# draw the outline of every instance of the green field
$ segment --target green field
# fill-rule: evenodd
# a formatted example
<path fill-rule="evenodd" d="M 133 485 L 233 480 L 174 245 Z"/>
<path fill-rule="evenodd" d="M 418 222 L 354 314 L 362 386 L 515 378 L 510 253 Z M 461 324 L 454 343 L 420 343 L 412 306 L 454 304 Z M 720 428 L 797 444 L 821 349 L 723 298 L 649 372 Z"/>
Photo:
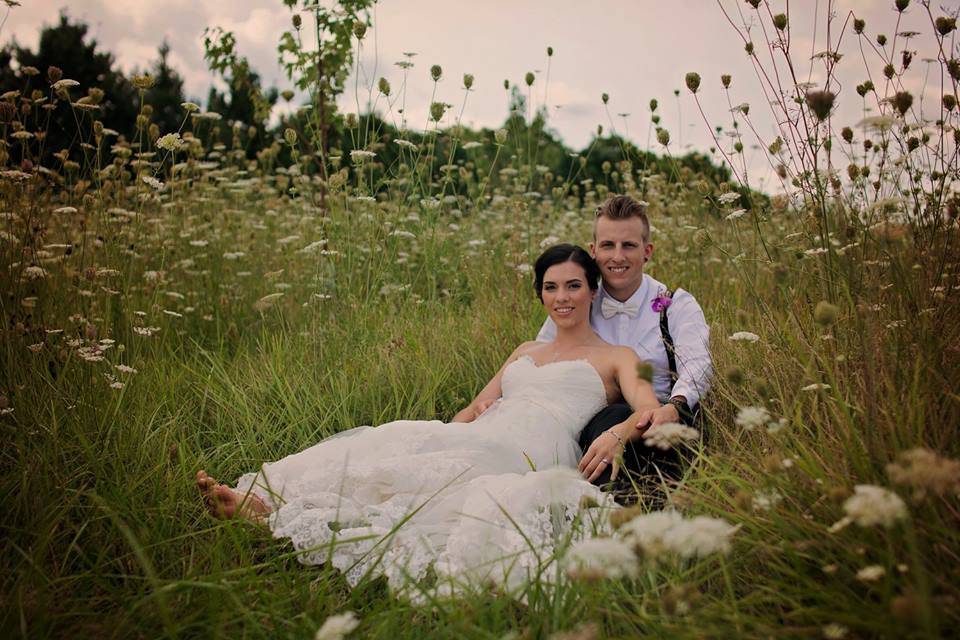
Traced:
<path fill-rule="evenodd" d="M 566 631 L 573 637 L 948 637 L 960 622 L 960 446 L 960 366 L 957 112 L 945 99 L 939 123 L 919 123 L 893 99 L 882 102 L 888 120 L 860 125 L 852 144 L 799 93 L 812 165 L 784 163 L 790 197 L 751 191 L 729 171 L 705 170 L 655 144 L 656 157 L 623 147 L 598 179 L 584 180 L 590 148 L 572 162 L 539 155 L 544 131 L 517 114 L 501 132 L 471 131 L 446 120 L 410 136 L 364 117 L 344 125 L 340 155 L 314 153 L 307 128 L 277 139 L 272 152 L 249 158 L 243 147 L 214 141 L 209 122 L 184 114 L 183 144 L 165 152 L 143 126 L 123 140 L 95 131 L 95 111 L 60 98 L 59 108 L 76 113 L 78 165 L 41 165 L 42 117 L 1 110 L 4 146 L 0 188 L 0 282 L 3 318 L 0 382 L 0 493 L 3 497 L 0 632 L 5 637 L 311 637 L 329 615 L 350 609 L 361 621 L 352 637 L 539 638 Z M 477 393 L 518 343 L 533 338 L 545 315 L 533 292 L 531 264 L 543 247 L 562 241 L 589 243 L 594 208 L 612 193 L 630 193 L 648 203 L 656 252 L 647 272 L 698 297 L 710 324 L 716 379 L 706 405 L 707 424 L 681 481 L 664 486 L 669 507 L 738 524 L 731 552 L 692 560 L 645 555 L 635 579 L 565 580 L 555 588 L 533 584 L 521 600 L 484 588 L 469 597 L 415 607 L 374 579 L 351 591 L 333 568 L 300 565 L 290 544 L 251 524 L 217 521 L 207 515 L 191 479 L 201 467 L 225 482 L 346 428 L 403 418 L 448 419 Z M 896 491 L 904 505 L 877 525 L 848 502 L 859 484 Z M 945 53 L 942 71 L 955 96 L 957 78 Z M 769 415 L 755 424 L 744 417 L 747 407 L 763 407 Z M 41 77 L 45 97 L 55 102 L 59 92 Z M 866 138 L 884 153 L 863 151 Z M 847 515 L 856 522 L 831 531 Z M 756 340 L 730 339 L 748 331 Z"/>

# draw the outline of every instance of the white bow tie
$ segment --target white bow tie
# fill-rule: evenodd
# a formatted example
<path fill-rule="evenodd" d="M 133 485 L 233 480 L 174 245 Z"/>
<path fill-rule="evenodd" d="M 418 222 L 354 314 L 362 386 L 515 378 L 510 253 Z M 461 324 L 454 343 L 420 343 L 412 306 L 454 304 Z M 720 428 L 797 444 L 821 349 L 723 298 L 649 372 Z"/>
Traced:
<path fill-rule="evenodd" d="M 612 318 L 616 314 L 621 313 L 631 317 L 636 317 L 640 310 L 639 305 L 632 303 L 623 303 L 608 297 L 604 297 L 601 306 L 601 314 L 606 319 Z"/>

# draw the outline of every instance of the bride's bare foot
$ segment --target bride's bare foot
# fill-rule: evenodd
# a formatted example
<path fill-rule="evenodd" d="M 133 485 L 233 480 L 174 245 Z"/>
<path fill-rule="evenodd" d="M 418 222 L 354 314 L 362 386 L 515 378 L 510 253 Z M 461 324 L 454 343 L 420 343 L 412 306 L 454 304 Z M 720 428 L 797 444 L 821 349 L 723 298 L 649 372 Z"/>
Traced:
<path fill-rule="evenodd" d="M 270 508 L 264 503 L 260 497 L 252 493 L 244 495 L 237 492 L 225 485 L 219 484 L 203 470 L 198 470 L 196 477 L 197 486 L 207 508 L 214 517 L 225 519 L 232 519 L 238 517 L 251 520 L 260 523 L 266 515 L 270 513 Z"/>

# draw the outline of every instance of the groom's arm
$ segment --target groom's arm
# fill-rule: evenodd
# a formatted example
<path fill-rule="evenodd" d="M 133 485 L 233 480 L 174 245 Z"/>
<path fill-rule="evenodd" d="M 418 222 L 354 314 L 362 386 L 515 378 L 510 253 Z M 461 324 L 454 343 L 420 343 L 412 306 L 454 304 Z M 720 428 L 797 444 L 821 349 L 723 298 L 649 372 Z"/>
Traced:
<path fill-rule="evenodd" d="M 709 350 L 709 327 L 706 322 L 702 309 L 693 296 L 682 290 L 677 290 L 668 313 L 670 332 L 673 338 L 676 357 L 678 379 L 671 391 L 671 398 L 681 397 L 691 408 L 699 403 L 702 397 L 709 391 L 713 370 L 711 356 Z"/>

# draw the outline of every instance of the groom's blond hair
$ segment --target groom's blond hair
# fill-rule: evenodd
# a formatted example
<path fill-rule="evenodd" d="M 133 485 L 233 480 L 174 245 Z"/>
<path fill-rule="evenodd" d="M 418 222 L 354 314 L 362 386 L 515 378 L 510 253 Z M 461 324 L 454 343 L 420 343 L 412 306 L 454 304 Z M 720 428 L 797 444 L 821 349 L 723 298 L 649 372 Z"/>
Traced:
<path fill-rule="evenodd" d="M 596 220 L 602 217 L 619 220 L 635 217 L 641 220 L 643 227 L 643 235 L 645 243 L 650 241 L 650 226 L 646 210 L 647 204 L 639 201 L 628 195 L 619 195 L 608 198 L 596 211 L 594 225 L 594 240 L 596 240 Z"/>

